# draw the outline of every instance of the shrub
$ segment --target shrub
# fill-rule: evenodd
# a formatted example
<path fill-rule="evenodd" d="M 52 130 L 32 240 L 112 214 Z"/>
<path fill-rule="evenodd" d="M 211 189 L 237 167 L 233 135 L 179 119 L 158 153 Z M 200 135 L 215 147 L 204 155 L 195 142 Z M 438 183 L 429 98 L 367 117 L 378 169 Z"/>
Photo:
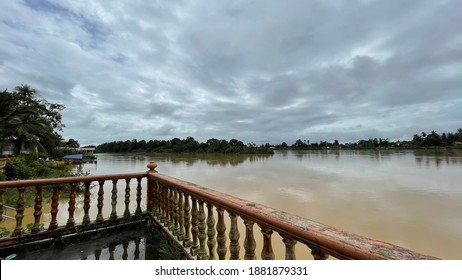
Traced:
<path fill-rule="evenodd" d="M 6 180 L 19 180 L 39 178 L 44 178 L 63 177 L 72 176 L 69 167 L 64 165 L 55 164 L 41 160 L 27 160 L 23 158 L 16 158 L 7 162 L 5 168 L 4 176 Z"/>

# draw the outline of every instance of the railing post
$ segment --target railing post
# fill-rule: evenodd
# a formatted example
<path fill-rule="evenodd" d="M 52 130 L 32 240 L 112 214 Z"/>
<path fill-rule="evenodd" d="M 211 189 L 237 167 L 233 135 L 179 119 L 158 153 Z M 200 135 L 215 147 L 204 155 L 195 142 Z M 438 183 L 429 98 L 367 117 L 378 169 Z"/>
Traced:
<path fill-rule="evenodd" d="M 246 229 L 246 233 L 244 242 L 245 254 L 244 259 L 247 260 L 254 260 L 256 259 L 255 254 L 256 242 L 254 238 L 253 230 L 254 222 L 248 220 L 244 220 L 244 222 Z"/>
<path fill-rule="evenodd" d="M 261 228 L 261 232 L 263 236 L 263 247 L 261 255 L 262 260 L 274 260 L 275 256 L 272 248 L 271 235 L 272 237 L 273 230 L 260 226 Z"/>
<path fill-rule="evenodd" d="M 190 204 L 189 195 L 185 193 L 184 196 L 184 231 L 183 246 L 187 248 L 192 246 L 191 233 L 190 235 L 191 223 L 191 215 L 190 210 L 191 212 Z"/>
<path fill-rule="evenodd" d="M 158 166 L 155 162 L 150 162 L 147 166 L 149 170 L 147 172 L 147 202 L 147 210 L 148 212 L 153 213 L 154 201 L 154 195 L 158 195 L 156 194 L 155 193 L 155 183 L 153 179 L 148 175 L 156 173 L 158 172 L 154 169 Z"/>
<path fill-rule="evenodd" d="M 126 178 L 128 179 L 125 179 L 126 184 L 125 191 L 125 201 L 124 199 L 125 207 L 124 213 L 123 215 L 125 219 L 126 219 L 130 218 L 131 214 L 130 213 L 129 207 L 130 201 L 130 183 L 131 179 L 130 178 Z"/>
<path fill-rule="evenodd" d="M 285 255 L 285 260 L 296 260 L 295 247 L 297 241 L 292 239 L 293 238 L 284 237 L 283 235 L 283 240 L 282 240 L 285 245 L 286 250 Z"/>
<path fill-rule="evenodd" d="M 227 251 L 226 242 L 226 237 L 225 233 L 226 231 L 226 227 L 224 219 L 224 209 L 222 208 L 217 208 L 218 217 L 217 228 L 216 226 L 217 232 L 217 245 L 218 243 L 217 249 L 217 253 L 220 260 L 225 260 L 226 255 Z"/>
<path fill-rule="evenodd" d="M 74 227 L 75 225 L 74 213 L 76 208 L 75 209 L 76 199 L 76 191 L 77 183 L 71 183 L 70 186 L 71 188 L 69 198 L 69 209 L 68 207 L 69 217 L 66 226 L 69 227 Z"/>
<path fill-rule="evenodd" d="M 82 225 L 86 225 L 90 224 L 90 217 L 89 212 L 91 199 L 90 201 L 90 188 L 91 182 L 85 182 L 84 185 L 85 185 L 84 200 L 84 207 L 83 205 L 84 212 L 84 216 L 82 221 Z"/>
<path fill-rule="evenodd" d="M 165 201 L 166 190 L 165 186 L 160 182 L 157 182 L 159 190 L 159 194 L 158 203 L 159 203 L 160 219 L 161 223 L 165 225 L 166 217 L 167 214 L 166 209 L 166 199 Z"/>
<path fill-rule="evenodd" d="M 208 257 L 205 246 L 207 236 L 206 233 L 206 226 L 205 219 L 206 221 L 206 216 L 204 208 L 204 202 L 199 200 L 198 224 L 198 228 L 199 234 L 198 232 L 199 244 L 199 250 L 198 255 L 197 255 L 199 260 L 204 260 L 208 259 Z"/>
<path fill-rule="evenodd" d="M 128 240 L 124 240 L 122 245 L 123 247 L 123 251 L 122 258 L 123 260 L 127 260 L 128 258 L 128 248 L 129 242 Z"/>
<path fill-rule="evenodd" d="M 178 199 L 178 191 L 174 188 L 172 188 L 172 197 L 171 195 L 172 201 L 172 219 L 173 223 L 172 228 L 171 230 L 174 236 L 178 236 L 179 232 L 179 217 L 178 212 L 179 214 Z"/>
<path fill-rule="evenodd" d="M 137 206 L 135 211 L 135 215 L 138 216 L 142 214 L 141 206 L 142 194 L 142 188 L 141 184 L 142 178 L 137 178 L 136 198 Z M 156 195 L 157 195 L 155 192 L 153 193 Z"/>
<path fill-rule="evenodd" d="M 229 234 L 230 242 L 230 260 L 238 260 L 240 259 L 239 254 L 240 256 L 240 246 L 239 242 L 240 234 L 238 229 L 237 220 L 238 216 L 237 215 L 233 213 L 229 213 L 229 215 L 231 222 L 230 230 Z"/>
<path fill-rule="evenodd" d="M 161 195 L 162 195 L 161 191 L 161 187 L 159 183 L 160 182 L 155 181 L 154 183 L 153 181 L 153 191 L 152 189 L 153 197 L 153 208 L 150 213 L 160 221 L 161 221 L 162 210 Z M 147 201 L 149 200 L 149 197 L 147 197 L 146 200 Z M 146 203 L 146 204 L 147 205 L 149 203 Z M 146 179 L 149 180 L 149 178 Z"/>
<path fill-rule="evenodd" d="M 104 199 L 104 185 L 105 181 L 103 180 L 101 180 L 98 182 L 99 184 L 98 196 L 97 201 L 98 201 L 97 206 L 98 212 L 96 220 L 98 222 L 103 222 L 104 220 L 102 212 L 103 205 Z"/>
<path fill-rule="evenodd" d="M 165 227 L 168 228 L 170 228 L 170 216 L 171 216 L 170 212 L 170 208 L 169 193 L 170 189 L 165 184 L 161 184 L 163 185 L 164 192 L 163 190 L 163 197 L 164 203 L 163 201 L 164 207 L 164 218 L 163 222 Z"/>
<path fill-rule="evenodd" d="M 57 185 L 54 185 L 53 187 L 53 191 L 51 207 L 51 212 L 50 210 L 51 215 L 51 219 L 48 230 L 53 230 L 57 228 L 58 226 L 57 217 L 59 202 L 59 189 Z"/>
<path fill-rule="evenodd" d="M 17 203 L 16 212 L 16 227 L 12 235 L 13 236 L 17 236 L 22 235 L 23 230 L 22 225 L 22 223 L 24 215 L 24 205 L 25 191 L 25 187 L 19 187 L 18 190 L 19 191 Z"/>
<path fill-rule="evenodd" d="M 190 253 L 194 256 L 198 255 L 198 250 L 199 246 L 198 239 L 198 235 L 199 231 L 198 226 L 198 216 L 197 201 L 195 197 L 191 197 L 191 202 L 192 206 L 191 213 L 191 226 L 192 244 Z"/>
<path fill-rule="evenodd" d="M 117 217 L 116 204 L 117 206 L 117 183 L 118 179 L 113 179 L 112 181 L 113 185 L 111 193 L 112 193 L 111 198 L 111 204 L 112 210 L 110 215 L 110 219 L 116 219 Z"/>
<path fill-rule="evenodd" d="M 136 238 L 134 242 L 135 243 L 134 260 L 138 260 L 140 256 L 140 248 L 141 238 Z"/>
<path fill-rule="evenodd" d="M 216 242 L 215 238 L 216 232 L 214 215 L 213 210 L 213 206 L 211 203 L 207 203 L 207 222 L 206 220 L 207 228 L 207 244 L 209 251 L 209 260 L 213 260 L 216 259 L 215 252 Z"/>
<path fill-rule="evenodd" d="M 40 231 L 41 229 L 40 224 L 40 220 L 42 213 L 42 186 L 36 186 L 36 193 L 34 209 L 34 225 L 32 230 L 31 233 L 36 233 Z"/>
<path fill-rule="evenodd" d="M 174 232 L 175 224 L 175 219 L 174 221 L 175 213 L 174 192 L 174 188 L 170 186 L 166 186 L 169 191 L 168 199 L 169 205 L 168 203 L 169 209 L 169 215 L 168 219 L 169 223 L 168 229 L 173 233 Z"/>
<path fill-rule="evenodd" d="M 178 202 L 178 219 L 179 227 L 178 234 L 177 236 L 179 241 L 183 241 L 184 237 L 184 197 L 182 192 L 180 191 L 178 191 L 178 197 L 179 195 Z"/>

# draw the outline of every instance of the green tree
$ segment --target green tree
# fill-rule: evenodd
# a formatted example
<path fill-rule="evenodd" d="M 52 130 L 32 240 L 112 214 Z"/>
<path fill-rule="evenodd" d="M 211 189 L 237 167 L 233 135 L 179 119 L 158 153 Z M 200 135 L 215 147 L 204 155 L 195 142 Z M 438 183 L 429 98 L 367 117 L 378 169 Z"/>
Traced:
<path fill-rule="evenodd" d="M 76 140 L 72 138 L 70 138 L 66 143 L 66 147 L 73 148 L 79 148 L 80 146 L 79 142 Z"/>
<path fill-rule="evenodd" d="M 62 117 L 60 111 L 65 108 L 63 105 L 50 103 L 38 96 L 37 91 L 26 85 L 22 85 L 15 88 L 13 92 L 4 91 L 0 93 L 0 140 L 9 140 L 14 143 L 13 154 L 19 155 L 24 144 L 28 144 L 43 151 L 50 152 L 57 144 L 61 138 L 58 132 L 60 132 L 64 126 L 61 121 Z"/>

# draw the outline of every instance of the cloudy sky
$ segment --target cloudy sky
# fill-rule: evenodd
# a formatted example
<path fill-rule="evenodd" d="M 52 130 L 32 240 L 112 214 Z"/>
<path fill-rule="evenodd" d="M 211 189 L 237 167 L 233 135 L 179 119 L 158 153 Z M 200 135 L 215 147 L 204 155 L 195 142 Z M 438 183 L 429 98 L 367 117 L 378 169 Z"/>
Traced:
<path fill-rule="evenodd" d="M 228 139 L 235 138 L 248 143 L 292 143 L 297 139 L 351 142 L 367 138 L 411 139 L 413 134 L 423 131 L 455 132 L 462 124 L 462 1 L 404 1 L 398 0 L 324 1 L 220 1 L 216 0 L 184 1 L 0 0 L 0 89 L 11 89 L 21 84 L 27 84 L 38 90 L 44 99 L 67 106 L 62 113 L 66 127 L 62 134 L 65 139 L 74 138 L 82 144 L 99 144 L 114 140 L 183 138 L 191 136 L 202 142 L 210 138 Z"/>

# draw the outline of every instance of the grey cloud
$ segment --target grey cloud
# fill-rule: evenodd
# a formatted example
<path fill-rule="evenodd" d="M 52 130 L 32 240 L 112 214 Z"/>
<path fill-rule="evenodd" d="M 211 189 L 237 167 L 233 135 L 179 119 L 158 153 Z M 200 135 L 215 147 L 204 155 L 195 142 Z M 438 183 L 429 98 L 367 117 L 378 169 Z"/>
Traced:
<path fill-rule="evenodd" d="M 0 14 L 0 83 L 5 89 L 25 83 L 37 88 L 49 101 L 62 103 L 68 107 L 63 113 L 67 124 L 64 136 L 71 136 L 86 144 L 125 139 L 143 139 L 193 136 L 201 141 L 210 138 L 239 138 L 246 142 L 264 140 L 292 142 L 296 139 L 352 141 L 370 137 L 406 138 L 417 132 L 433 130 L 452 131 L 460 127 L 461 111 L 454 104 L 460 104 L 462 64 L 462 21 L 459 15 L 462 5 L 459 1 L 270 1 L 235 1 L 225 4 L 219 1 L 167 2 L 132 1 L 128 2 L 62 1 L 3 2 Z M 79 104 L 86 104 L 86 110 L 78 109 Z M 94 137 L 103 131 L 104 136 Z"/>

